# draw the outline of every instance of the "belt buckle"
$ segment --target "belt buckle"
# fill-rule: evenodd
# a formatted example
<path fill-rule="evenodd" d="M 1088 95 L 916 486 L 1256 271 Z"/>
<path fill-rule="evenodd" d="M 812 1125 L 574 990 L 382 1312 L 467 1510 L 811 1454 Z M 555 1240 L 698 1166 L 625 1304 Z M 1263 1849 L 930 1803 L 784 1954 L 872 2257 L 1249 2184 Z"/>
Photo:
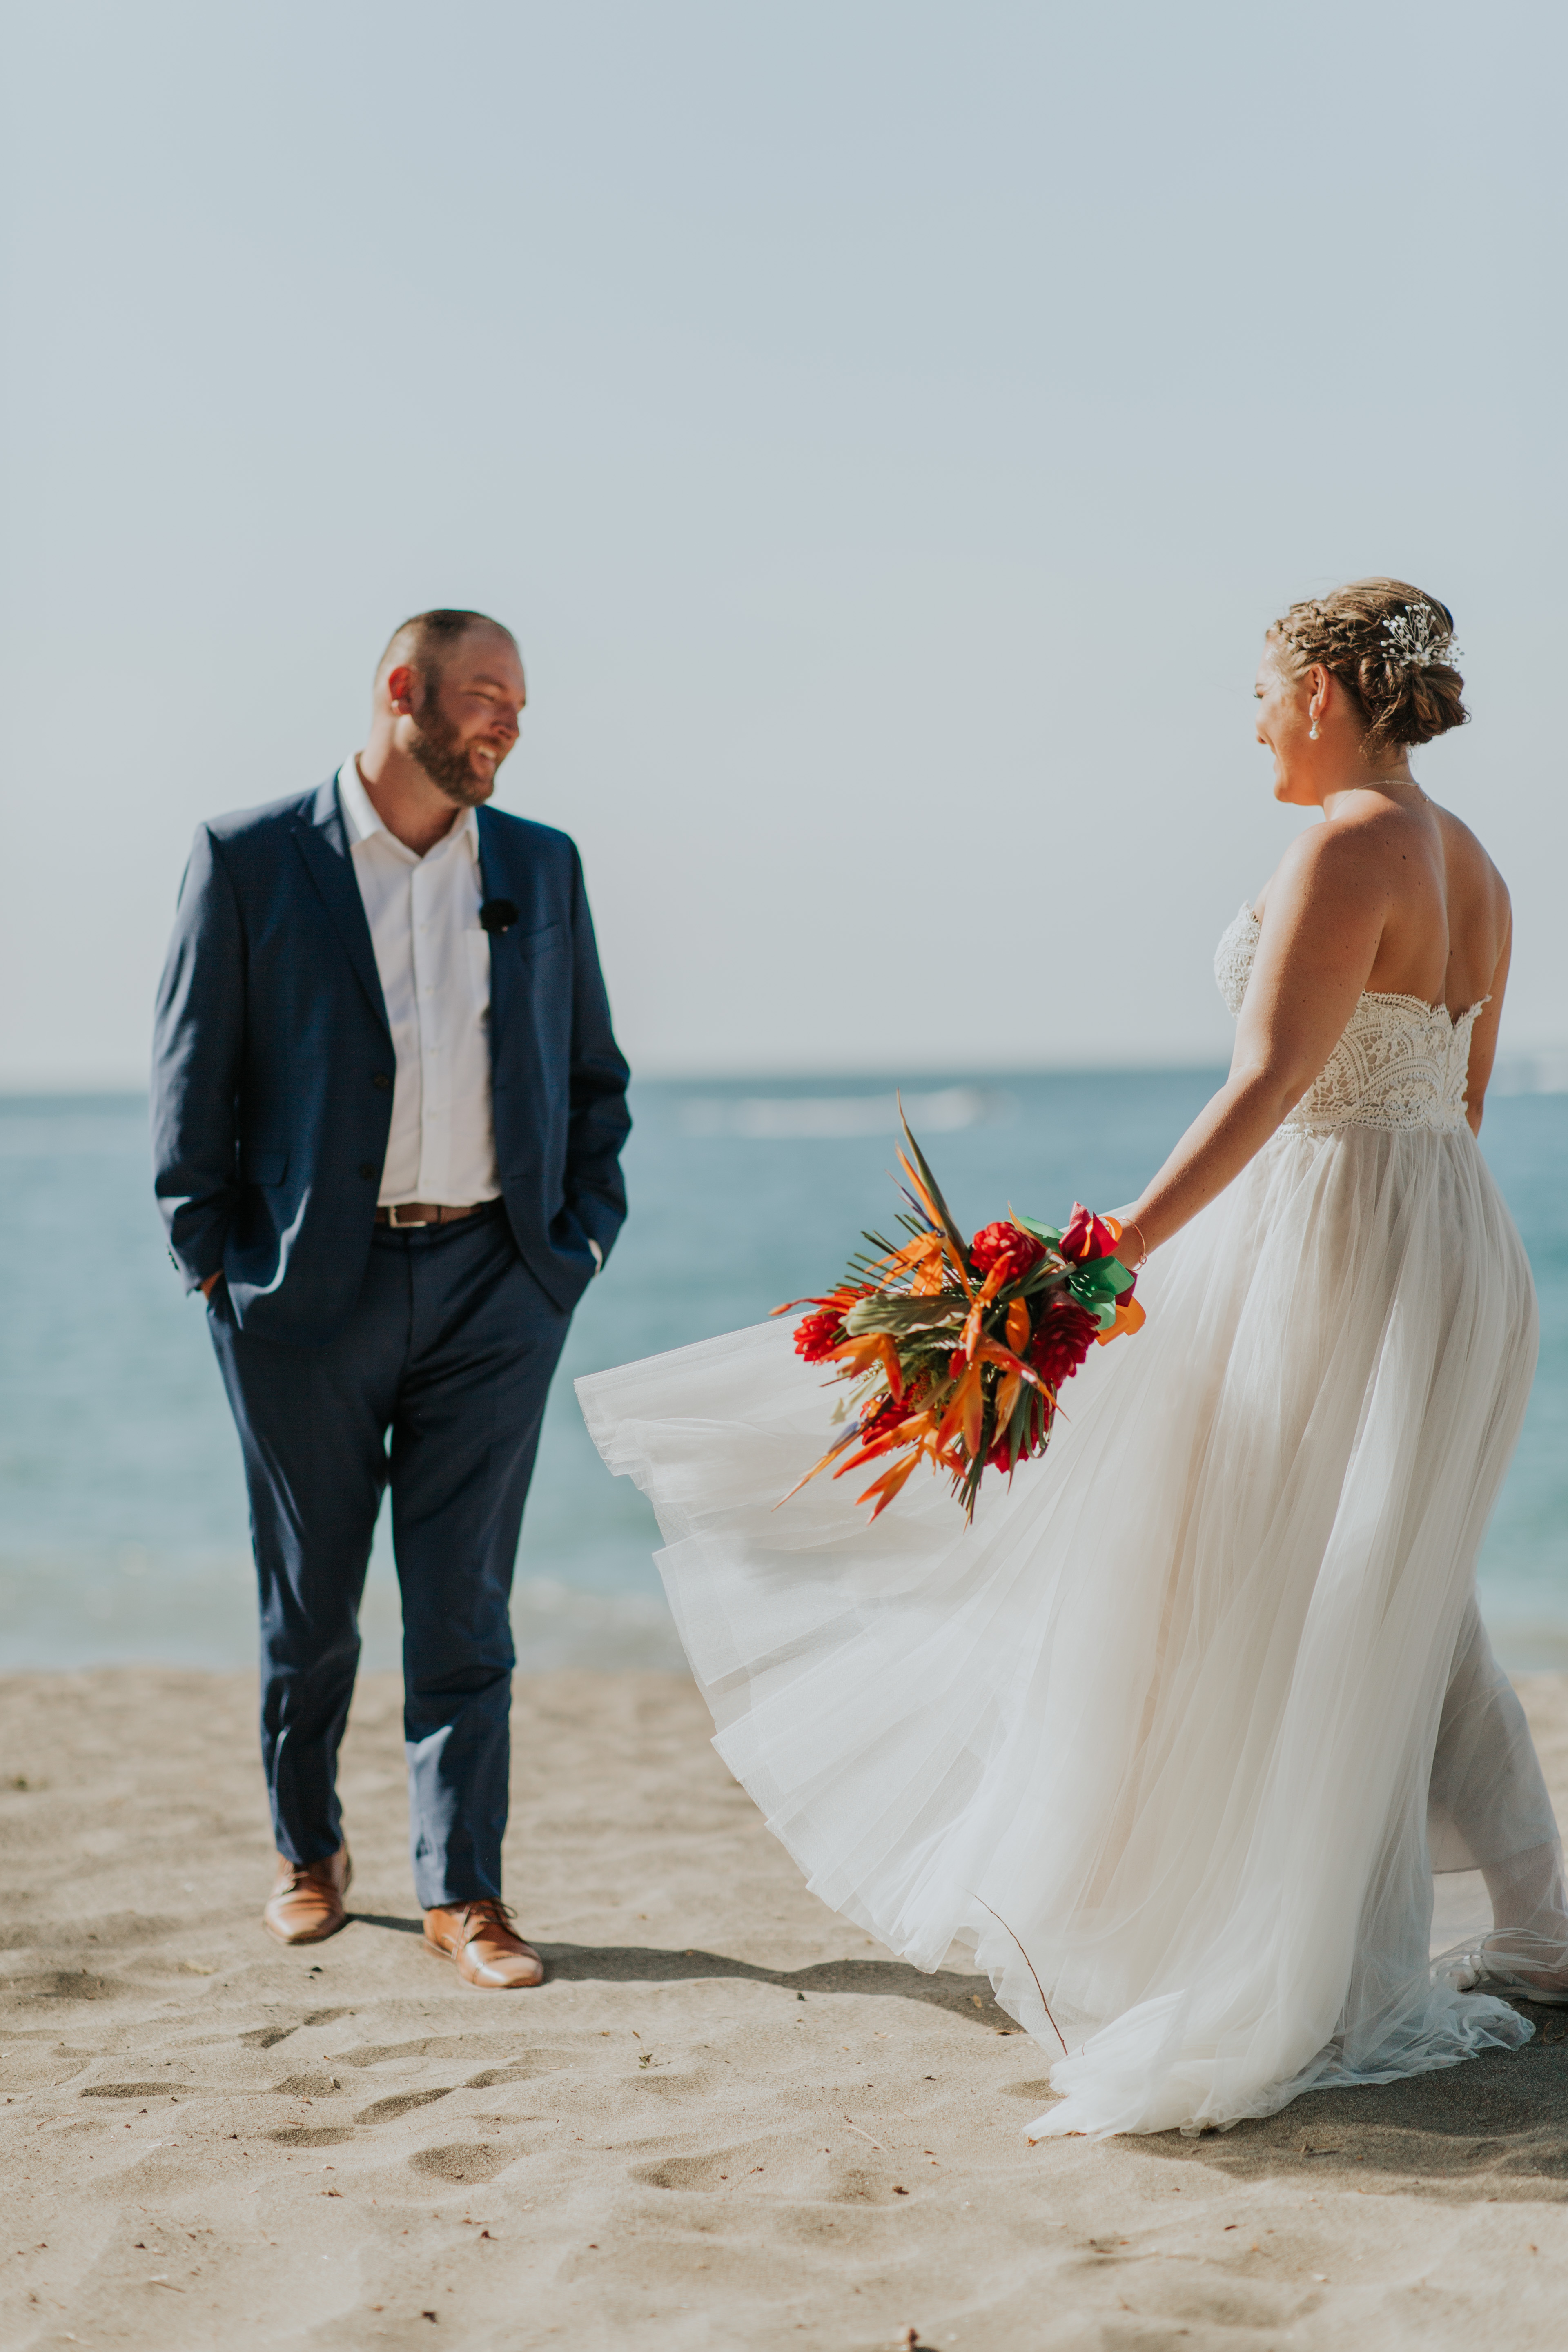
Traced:
<path fill-rule="evenodd" d="M 391 1205 L 389 1218 L 393 1229 L 423 1229 L 434 1221 L 425 1217 L 404 1217 L 399 1214 L 400 1208 L 424 1204 L 403 1203 Z"/>

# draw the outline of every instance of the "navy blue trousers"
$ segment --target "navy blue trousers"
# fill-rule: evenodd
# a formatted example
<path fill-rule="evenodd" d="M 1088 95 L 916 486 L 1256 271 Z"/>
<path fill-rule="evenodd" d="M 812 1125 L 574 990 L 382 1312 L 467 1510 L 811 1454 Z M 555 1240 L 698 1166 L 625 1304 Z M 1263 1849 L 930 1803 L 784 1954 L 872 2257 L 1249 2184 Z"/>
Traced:
<path fill-rule="evenodd" d="M 404 1622 L 405 1717 L 416 1894 L 424 1909 L 500 1894 L 508 1801 L 511 1576 L 545 1400 L 570 1320 L 532 1280 L 499 1203 L 451 1226 L 376 1231 L 364 1281 L 347 1327 L 324 1348 L 291 1347 L 247 1335 L 237 1328 L 220 1283 L 208 1313 L 214 1343 L 239 1434 L 248 1488 L 261 1615 L 261 1741 L 278 1850 L 296 1863 L 323 1859 L 343 1843 L 335 1770 L 360 1654 L 358 1615 L 378 1508 L 388 1484 Z"/>

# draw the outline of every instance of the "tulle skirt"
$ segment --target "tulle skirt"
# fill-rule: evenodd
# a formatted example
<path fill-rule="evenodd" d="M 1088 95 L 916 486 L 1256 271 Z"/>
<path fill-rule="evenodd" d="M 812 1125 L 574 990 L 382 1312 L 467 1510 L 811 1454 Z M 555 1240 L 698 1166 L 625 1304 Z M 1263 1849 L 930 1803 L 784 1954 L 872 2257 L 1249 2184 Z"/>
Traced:
<path fill-rule="evenodd" d="M 1502 2000 L 1460 1990 L 1430 1958 L 1435 1867 L 1517 1879 L 1550 1934 L 1562 1927 L 1558 1834 L 1527 1729 L 1475 1611 L 1474 1560 L 1520 1427 L 1537 1350 L 1534 1293 L 1520 1238 L 1470 1134 L 1351 1127 L 1321 1136 L 1287 1129 L 1140 1276 L 1145 1329 L 1098 1350 L 1068 1386 L 1048 1457 L 986 1487 L 969 1528 L 942 1481 L 920 1472 L 875 1525 L 826 1475 L 774 1507 L 830 1441 L 835 1391 L 794 1355 L 787 1326 L 769 1323 L 578 1381 L 584 1416 L 605 1460 L 650 1496 L 668 1545 L 658 1559 L 680 1636 L 717 1725 L 716 1747 L 826 1903 L 921 1969 L 936 1969 L 955 1941 L 973 1948 L 1003 2005 L 1052 2055 L 1053 2104 L 1032 2134 L 1196 2129 L 1274 2111 L 1308 2084 L 1391 2079 L 1529 2038 L 1530 2025 Z"/>

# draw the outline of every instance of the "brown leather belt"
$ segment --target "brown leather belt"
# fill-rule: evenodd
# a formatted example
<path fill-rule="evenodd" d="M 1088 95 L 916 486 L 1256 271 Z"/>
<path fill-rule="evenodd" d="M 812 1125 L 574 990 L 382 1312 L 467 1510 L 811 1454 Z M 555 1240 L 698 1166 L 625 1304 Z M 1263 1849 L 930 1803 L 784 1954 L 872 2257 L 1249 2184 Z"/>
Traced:
<path fill-rule="evenodd" d="M 386 1206 L 378 1206 L 375 1212 L 375 1223 L 399 1229 L 444 1224 L 468 1218 L 490 1203 L 481 1202 L 460 1206 L 416 1202 L 400 1202 Z"/>

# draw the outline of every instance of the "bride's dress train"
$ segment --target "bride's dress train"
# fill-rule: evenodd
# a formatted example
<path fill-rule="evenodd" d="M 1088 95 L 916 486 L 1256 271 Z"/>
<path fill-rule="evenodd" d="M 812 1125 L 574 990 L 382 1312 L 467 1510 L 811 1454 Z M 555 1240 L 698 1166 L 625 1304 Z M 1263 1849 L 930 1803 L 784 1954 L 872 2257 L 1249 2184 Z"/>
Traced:
<path fill-rule="evenodd" d="M 1484 1869 L 1502 1928 L 1534 1931 L 1534 1957 L 1568 1961 L 1559 1836 L 1518 1699 L 1493 1660 L 1474 1601 L 1474 1559 L 1523 1415 L 1537 1347 L 1533 1288 L 1521 1242 L 1463 1116 L 1470 1024 L 1407 998 L 1366 995 L 1312 1092 L 1247 1170 L 1140 1276 L 1147 1327 L 1091 1358 L 1072 1385 L 1047 1459 L 985 1489 L 970 1529 L 941 1481 L 918 1476 L 873 1526 L 826 1477 L 773 1508 L 825 1446 L 832 1398 L 775 1322 L 579 1381 L 584 1413 L 606 1461 L 650 1495 L 668 1546 L 658 1559 L 679 1631 L 718 1727 L 717 1748 L 826 1902 L 926 1970 L 956 1941 L 973 1947 L 1004 2005 L 1053 2055 L 1054 2103 L 1033 2134 L 1194 2128 L 1274 2111 L 1307 2085 L 1389 2080 L 1529 2038 L 1518 2011 L 1429 1961 L 1435 1870 Z M 1258 926 L 1245 908 L 1222 941 L 1216 971 L 1234 1010 L 1247 983 Z"/>

